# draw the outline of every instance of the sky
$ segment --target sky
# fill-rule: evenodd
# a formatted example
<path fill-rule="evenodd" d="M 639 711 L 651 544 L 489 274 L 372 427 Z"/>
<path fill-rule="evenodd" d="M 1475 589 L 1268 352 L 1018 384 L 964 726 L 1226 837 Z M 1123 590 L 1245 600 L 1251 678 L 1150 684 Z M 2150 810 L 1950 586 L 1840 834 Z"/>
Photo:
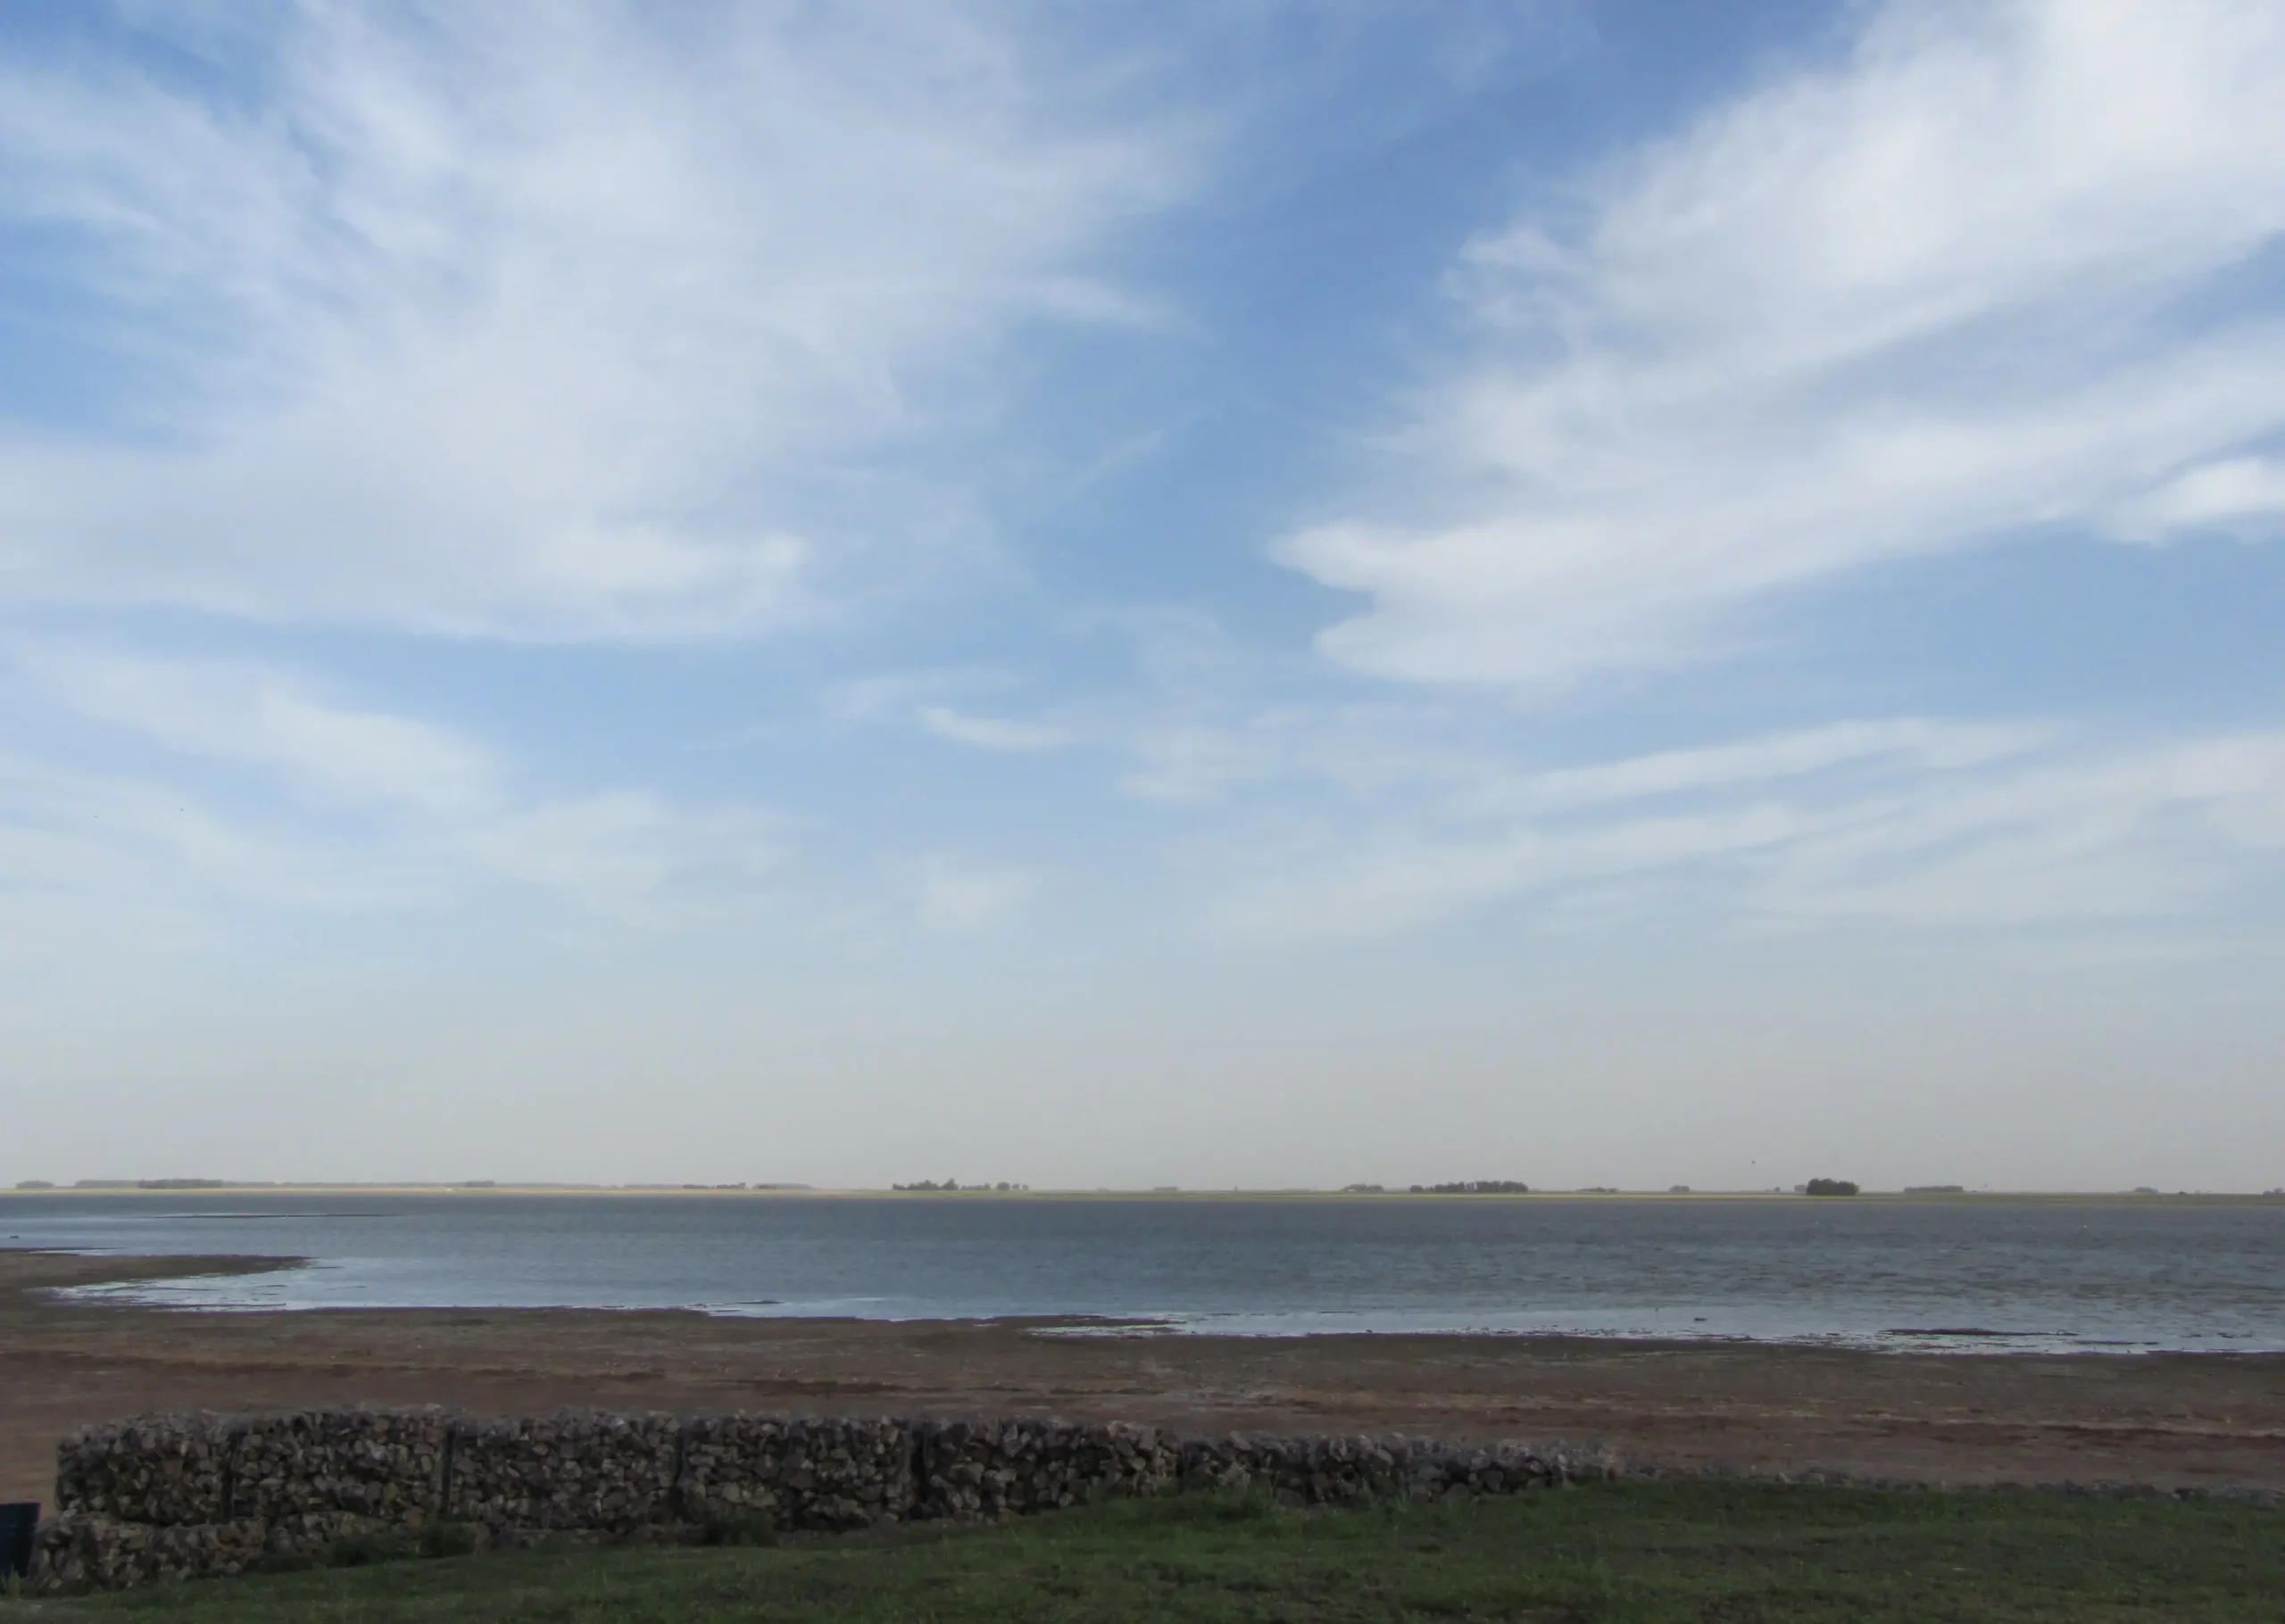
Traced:
<path fill-rule="evenodd" d="M 2285 1185 L 2285 12 L 2267 0 L 1180 0 L 1131 9 L 1023 1 L 11 0 L 0 34 L 0 1180 L 166 1177 L 1264 1187 L 1511 1177 L 1539 1185 L 2262 1189 Z"/>

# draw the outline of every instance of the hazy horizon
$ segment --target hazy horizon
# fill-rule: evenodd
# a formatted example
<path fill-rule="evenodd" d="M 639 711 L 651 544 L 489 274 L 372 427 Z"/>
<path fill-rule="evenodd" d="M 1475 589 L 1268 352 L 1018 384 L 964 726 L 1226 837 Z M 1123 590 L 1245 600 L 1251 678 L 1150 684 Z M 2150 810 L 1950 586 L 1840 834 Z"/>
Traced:
<path fill-rule="evenodd" d="M 2270 1190 L 2285 1171 L 2285 9 L 2261 0 L 1449 0 L 1068 9 L 1034 0 L 858 0 L 835 6 L 27 0 L 0 10 L 0 1178 L 459 1179 L 483 1166 L 571 1183 L 1019 1180 L 1044 1188 L 1281 1188 L 1508 1177 L 1555 1187 L 1785 1189 L 1811 1176 L 2023 1190 Z"/>
<path fill-rule="evenodd" d="M 390 1191 L 480 1196 L 613 1195 L 845 1197 L 946 1195 L 1142 1197 L 1340 1197 L 1366 1199 L 1386 1195 L 1467 1200 L 1558 1198 L 1823 1198 L 1808 1196 L 1802 1183 L 1748 1189 L 1532 1186 L 1528 1190 L 1472 1192 L 1406 1184 L 1191 1187 L 1171 1185 L 1063 1187 L 1015 1181 L 835 1186 L 794 1181 L 727 1182 L 563 1181 L 531 1179 L 412 1180 L 258 1180 L 184 1176 L 137 1181 L 88 1178 L 68 1181 L 27 1180 L 0 1189 L 0 1196 L 162 1195 L 259 1191 Z M 2285 1197 L 2285 1189 L 2166 1190 L 2147 1186 L 2121 1189 L 2003 1189 L 1946 1184 L 1889 1189 L 1865 1187 L 1845 1199 L 2001 1199 L 2274 1200 Z"/>

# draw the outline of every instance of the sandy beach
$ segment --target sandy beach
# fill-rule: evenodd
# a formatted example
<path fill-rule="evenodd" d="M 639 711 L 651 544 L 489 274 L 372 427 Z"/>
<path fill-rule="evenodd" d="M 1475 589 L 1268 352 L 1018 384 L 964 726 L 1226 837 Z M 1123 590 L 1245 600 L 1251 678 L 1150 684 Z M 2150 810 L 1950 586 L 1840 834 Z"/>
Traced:
<path fill-rule="evenodd" d="M 55 1441 L 76 1426 L 152 1410 L 434 1403 L 503 1413 L 585 1404 L 626 1409 L 729 1409 L 951 1415 L 1026 1413 L 1140 1420 L 1204 1430 L 1398 1431 L 1458 1438 L 1603 1438 L 1631 1454 L 1666 1462 L 1791 1470 L 1816 1467 L 1946 1482 L 2130 1480 L 2166 1486 L 2285 1485 L 2285 1355 L 1978 1355 L 1872 1353 L 1782 1346 L 1472 1336 L 1072 1336 L 1046 1322 L 730 1319 L 683 1312 L 395 1310 L 205 1313 L 54 1298 L 51 1288 L 276 1265 L 242 1257 L 140 1259 L 0 1250 L 0 1499 L 48 1499 Z"/>

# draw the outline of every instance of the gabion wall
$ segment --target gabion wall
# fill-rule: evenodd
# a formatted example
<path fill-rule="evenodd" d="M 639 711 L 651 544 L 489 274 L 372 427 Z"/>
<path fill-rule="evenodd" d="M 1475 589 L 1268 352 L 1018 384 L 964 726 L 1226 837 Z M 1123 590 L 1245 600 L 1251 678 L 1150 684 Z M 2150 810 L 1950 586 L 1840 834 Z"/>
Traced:
<path fill-rule="evenodd" d="M 421 1411 L 356 1410 L 253 1416 L 194 1414 L 148 1417 L 82 1431 L 60 1446 L 57 1518 L 39 1531 L 32 1585 L 43 1593 L 96 1590 L 245 1570 L 270 1560 L 315 1554 L 351 1539 L 453 1529 L 480 1544 L 513 1546 L 553 1538 L 689 1540 L 738 1527 L 835 1532 L 911 1520 L 992 1521 L 1090 1501 L 1199 1488 L 1260 1488 L 1291 1503 L 1314 1505 L 1505 1495 L 1579 1478 L 1616 1476 L 1616 1463 L 1597 1452 L 1506 1446 L 1475 1449 L 1405 1439 L 1262 1436 L 1185 1440 L 1151 1427 L 1021 1420 L 985 1422 L 565 1412 L 544 1418 L 491 1421 Z"/>

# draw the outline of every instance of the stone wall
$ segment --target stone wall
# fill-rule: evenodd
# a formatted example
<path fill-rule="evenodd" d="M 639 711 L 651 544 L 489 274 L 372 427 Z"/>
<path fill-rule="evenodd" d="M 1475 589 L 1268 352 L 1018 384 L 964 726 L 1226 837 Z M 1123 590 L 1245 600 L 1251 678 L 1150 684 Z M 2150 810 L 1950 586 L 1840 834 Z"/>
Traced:
<path fill-rule="evenodd" d="M 234 1439 L 209 1416 L 161 1416 L 138 1419 L 80 1434 L 63 1444 L 59 1452 L 57 1493 L 60 1508 L 130 1522 L 162 1527 L 219 1522 L 228 1519 L 226 1487 Z"/>
<path fill-rule="evenodd" d="M 678 1520 L 701 1526 L 765 1521 L 776 1529 L 839 1531 L 910 1520 L 922 1514 L 915 1473 L 915 1439 L 922 1426 L 893 1420 L 774 1418 L 753 1415 L 695 1416 L 681 1422 L 681 1453 L 674 1510 Z"/>
<path fill-rule="evenodd" d="M 910 1520 L 994 1520 L 1101 1499 L 1201 1488 L 1260 1489 L 1292 1504 L 1320 1505 L 1504 1495 L 1618 1471 L 1599 1453 L 1507 1446 L 1477 1449 L 1398 1438 L 1255 1437 L 1182 1439 L 1151 1427 L 1021 1420 L 986 1422 L 566 1412 L 543 1418 L 486 1421 L 434 1411 L 353 1410 L 250 1416 L 161 1415 L 82 1431 L 60 1447 L 57 1518 L 40 1531 L 32 1586 L 51 1592 L 104 1589 L 243 1570 L 267 1562 L 318 1554 L 351 1539 L 404 1540 L 449 1530 L 482 1545 L 522 1545 L 547 1539 L 693 1539 L 733 1528 L 834 1532 Z"/>
<path fill-rule="evenodd" d="M 536 1534 L 587 1531 L 620 1536 L 673 1520 L 682 1423 L 667 1416 L 569 1413 L 544 1418 L 462 1423 L 453 1428 L 449 1477 L 428 1510 L 447 1520 L 477 1524 L 497 1535 L 517 1530 Z"/>
<path fill-rule="evenodd" d="M 1155 1429 L 1116 1423 L 1076 1426 L 1051 1421 L 1013 1420 L 995 1422 L 931 1422 L 912 1427 L 916 1482 L 912 1514 L 916 1519 L 993 1520 L 1071 1505 L 1093 1498 L 1155 1495 L 1176 1485 L 1183 1446 Z"/>

